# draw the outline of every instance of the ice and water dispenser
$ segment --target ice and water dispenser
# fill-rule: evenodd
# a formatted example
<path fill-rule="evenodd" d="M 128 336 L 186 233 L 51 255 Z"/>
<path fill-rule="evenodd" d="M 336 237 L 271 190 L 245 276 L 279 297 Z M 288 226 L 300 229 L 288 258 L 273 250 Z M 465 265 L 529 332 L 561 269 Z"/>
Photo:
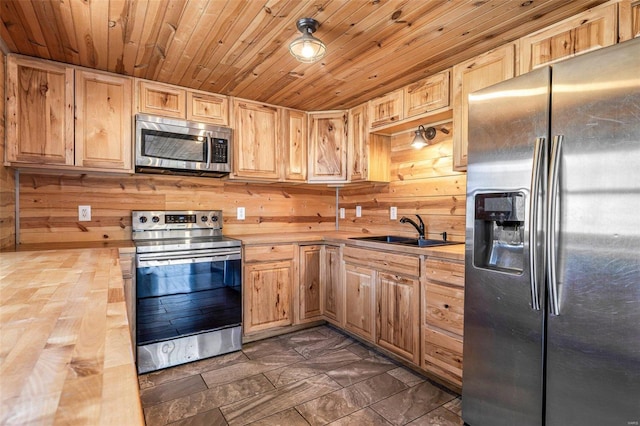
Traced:
<path fill-rule="evenodd" d="M 524 267 L 524 232 L 525 210 L 525 194 L 520 192 L 479 193 L 475 196 L 474 247 L 474 265 L 479 268 L 492 269 L 506 272 L 521 273 Z"/>

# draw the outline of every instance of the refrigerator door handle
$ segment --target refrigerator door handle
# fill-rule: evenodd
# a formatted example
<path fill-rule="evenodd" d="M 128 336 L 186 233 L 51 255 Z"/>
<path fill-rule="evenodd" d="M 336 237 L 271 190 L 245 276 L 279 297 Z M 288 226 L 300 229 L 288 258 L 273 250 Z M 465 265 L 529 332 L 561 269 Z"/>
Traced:
<path fill-rule="evenodd" d="M 534 148 L 533 163 L 531 180 L 530 207 L 529 215 L 530 219 L 529 232 L 529 262 L 530 278 L 531 300 L 533 310 L 540 310 L 539 290 L 538 269 L 537 262 L 539 261 L 538 256 L 537 244 L 539 213 L 539 194 L 541 178 L 547 175 L 541 171 L 544 166 L 543 161 L 546 150 L 546 138 L 541 137 L 535 139 Z"/>
<path fill-rule="evenodd" d="M 553 315 L 559 315 L 559 301 L 556 266 L 557 255 L 556 236 L 556 226 L 558 211 L 558 202 L 557 198 L 559 182 L 559 174 L 562 143 L 564 138 L 561 134 L 554 137 L 551 149 L 551 155 L 550 172 L 548 197 L 548 228 L 546 246 L 547 249 L 548 267 L 547 271 L 548 275 L 548 285 L 550 312 Z"/>

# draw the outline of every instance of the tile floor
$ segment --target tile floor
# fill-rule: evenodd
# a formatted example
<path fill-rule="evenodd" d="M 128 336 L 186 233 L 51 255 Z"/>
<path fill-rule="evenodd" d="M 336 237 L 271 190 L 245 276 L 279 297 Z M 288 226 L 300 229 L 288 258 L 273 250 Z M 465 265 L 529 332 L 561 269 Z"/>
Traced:
<path fill-rule="evenodd" d="M 461 401 L 458 395 L 398 365 L 331 327 L 322 326 L 243 345 L 242 351 L 139 376 L 142 403 L 147 426 L 168 424 L 177 425 L 320 425 L 461 425 Z"/>

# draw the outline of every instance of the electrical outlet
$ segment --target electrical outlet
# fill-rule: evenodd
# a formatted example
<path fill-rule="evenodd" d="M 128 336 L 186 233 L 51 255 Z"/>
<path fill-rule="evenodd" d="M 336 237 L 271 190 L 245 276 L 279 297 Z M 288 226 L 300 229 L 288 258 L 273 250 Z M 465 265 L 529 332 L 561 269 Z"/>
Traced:
<path fill-rule="evenodd" d="M 340 208 L 339 211 L 339 215 L 340 219 L 345 219 L 346 215 L 345 208 Z"/>
<path fill-rule="evenodd" d="M 91 221 L 91 206 L 85 205 L 81 205 L 79 206 L 78 207 L 78 220 L 81 221 Z"/>
<path fill-rule="evenodd" d="M 391 207 L 390 208 L 390 220 L 397 220 L 397 207 L 393 206 Z"/>
<path fill-rule="evenodd" d="M 237 219 L 240 220 L 245 220 L 245 208 L 243 207 L 238 207 L 237 210 Z"/>
<path fill-rule="evenodd" d="M 355 213 L 357 218 L 360 218 L 362 215 L 362 210 L 361 206 L 356 206 L 356 213 Z"/>

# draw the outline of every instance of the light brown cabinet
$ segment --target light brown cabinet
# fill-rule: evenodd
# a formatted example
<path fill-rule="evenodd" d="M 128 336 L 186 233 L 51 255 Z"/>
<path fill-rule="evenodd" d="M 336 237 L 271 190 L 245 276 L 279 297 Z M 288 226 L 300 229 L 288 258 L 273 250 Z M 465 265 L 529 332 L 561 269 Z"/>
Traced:
<path fill-rule="evenodd" d="M 466 170 L 468 145 L 468 94 L 515 76 L 515 45 L 511 43 L 468 60 L 454 66 L 452 71 L 453 79 L 452 101 L 453 105 L 453 170 Z"/>
<path fill-rule="evenodd" d="M 526 36 L 520 39 L 520 75 L 539 67 L 584 53 L 615 44 L 617 40 L 617 4 L 608 3 L 602 6 L 591 9 L 554 25 Z"/>
<path fill-rule="evenodd" d="M 292 325 L 294 318 L 292 307 L 293 300 L 293 289 L 297 282 L 295 278 L 298 260 L 296 246 L 292 244 L 281 244 L 283 245 L 250 246 L 244 247 L 243 288 L 243 331 L 244 335 L 271 329 Z"/>
<path fill-rule="evenodd" d="M 450 106 L 450 72 L 447 70 L 424 79 L 409 85 L 404 88 L 404 118 L 406 119 L 418 116 Z"/>
<path fill-rule="evenodd" d="M 186 116 L 187 120 L 212 124 L 225 127 L 229 125 L 228 98 L 225 96 L 194 91 L 187 91 L 186 96 Z"/>
<path fill-rule="evenodd" d="M 311 245 L 309 246 L 300 246 L 299 251 L 299 260 L 300 264 L 299 273 L 299 283 L 296 294 L 296 305 L 298 309 L 297 318 L 297 323 L 304 323 L 319 320 L 321 319 L 321 253 L 322 245 Z"/>
<path fill-rule="evenodd" d="M 274 106 L 235 98 L 232 103 L 233 107 L 234 149 L 234 162 L 232 178 L 236 178 L 255 180 L 268 180 L 277 181 L 280 177 L 281 149 L 280 142 L 280 109 Z"/>
<path fill-rule="evenodd" d="M 344 327 L 344 295 L 343 274 L 341 249 L 339 246 L 323 245 L 321 253 L 321 289 L 322 293 L 321 298 L 322 304 L 321 308 L 323 317 L 328 321 L 337 326 Z"/>
<path fill-rule="evenodd" d="M 426 282 L 422 297 L 422 358 L 421 367 L 427 371 L 457 386 L 462 386 L 464 295 L 464 262 L 457 260 L 432 257 L 427 257 L 424 263 Z"/>
<path fill-rule="evenodd" d="M 186 89 L 165 84 L 142 80 L 138 80 L 138 111 L 147 114 L 184 119 L 186 118 Z"/>
<path fill-rule="evenodd" d="M 383 136 L 369 133 L 368 110 L 368 104 L 363 104 L 349 110 L 348 117 L 348 140 L 347 155 L 348 159 L 347 180 L 349 182 L 369 181 L 384 182 L 389 182 L 391 162 L 390 157 L 390 139 Z"/>
<path fill-rule="evenodd" d="M 404 89 L 400 89 L 369 101 L 369 107 L 370 125 L 371 129 L 399 122 L 404 118 Z"/>
<path fill-rule="evenodd" d="M 78 70 L 75 79 L 76 118 L 75 129 L 75 165 L 86 168 L 132 171 L 132 110 L 131 103 L 133 86 L 131 79 L 109 74 Z"/>
<path fill-rule="evenodd" d="M 305 182 L 307 177 L 307 115 L 305 112 L 291 109 L 282 109 L 283 127 L 282 148 L 283 152 L 282 157 L 284 161 L 282 167 L 284 176 L 283 180 L 289 182 Z"/>
<path fill-rule="evenodd" d="M 127 77 L 64 66 L 48 61 L 9 56 L 7 62 L 7 141 L 6 158 L 8 162 L 55 168 L 107 171 L 132 172 L 131 119 L 132 80 Z"/>
<path fill-rule="evenodd" d="M 345 182 L 347 177 L 347 111 L 342 111 L 309 112 L 309 135 L 308 182 Z"/>
<path fill-rule="evenodd" d="M 344 326 L 346 330 L 358 335 L 368 341 L 374 342 L 374 291 L 373 287 L 374 283 L 374 270 L 370 268 L 360 266 L 351 263 L 345 262 L 345 279 L 344 283 L 345 289 L 345 306 L 348 307 L 345 311 L 345 322 Z M 346 253 L 348 248 L 344 248 Z"/>
<path fill-rule="evenodd" d="M 15 162 L 48 165 L 74 165 L 74 69 L 60 64 L 9 55 L 7 59 L 6 100 L 6 160 L 11 163 Z"/>

